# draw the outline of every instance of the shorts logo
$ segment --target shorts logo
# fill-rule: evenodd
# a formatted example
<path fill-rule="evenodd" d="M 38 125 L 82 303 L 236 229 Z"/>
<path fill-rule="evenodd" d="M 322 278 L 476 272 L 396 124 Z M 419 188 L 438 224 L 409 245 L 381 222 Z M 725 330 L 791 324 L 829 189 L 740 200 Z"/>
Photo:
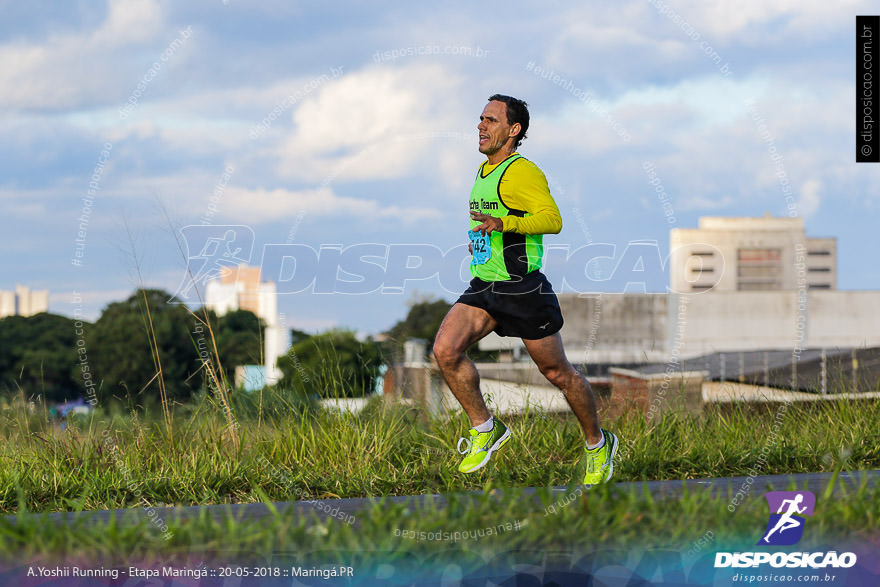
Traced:
<path fill-rule="evenodd" d="M 813 516 L 815 504 L 815 497 L 813 493 L 808 491 L 775 491 L 764 494 L 769 506 L 770 513 L 766 531 L 763 537 L 757 544 L 782 546 L 793 545 L 801 540 L 806 519 L 802 516 Z"/>

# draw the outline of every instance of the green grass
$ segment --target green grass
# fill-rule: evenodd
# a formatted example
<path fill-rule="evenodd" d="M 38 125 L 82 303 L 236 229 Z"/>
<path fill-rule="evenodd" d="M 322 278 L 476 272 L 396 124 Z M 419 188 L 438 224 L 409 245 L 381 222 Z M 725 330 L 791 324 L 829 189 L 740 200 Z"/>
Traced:
<path fill-rule="evenodd" d="M 555 547 L 571 549 L 622 548 L 637 540 L 642 546 L 687 551 L 699 537 L 711 532 L 714 545 L 750 539 L 766 524 L 766 504 L 755 495 L 730 514 L 727 499 L 698 494 L 657 502 L 644 494 L 603 487 L 564 503 L 543 490 L 543 504 L 518 498 L 515 492 L 494 497 L 492 488 L 568 485 L 577 478 L 576 465 L 581 455 L 581 433 L 571 415 L 528 414 L 506 419 L 513 432 L 512 440 L 490 465 L 470 477 L 457 473 L 456 441 L 468 428 L 463 415 L 432 419 L 417 411 L 375 401 L 359 416 L 309 409 L 304 403 L 277 397 L 233 397 L 236 425 L 230 428 L 221 410 L 208 399 L 172 412 L 173 434 L 168 433 L 161 413 L 156 417 L 101 412 L 75 420 L 63 431 L 46 423 L 44 410 L 0 405 L 0 512 L 10 517 L 0 520 L 0 558 L 52 558 L 131 561 L 206 558 L 242 558 L 314 552 L 352 564 L 362 552 L 363 560 L 401 561 L 413 556 L 492 556 L 497 550 L 531 552 Z M 702 415 L 669 414 L 649 425 L 643 417 L 631 413 L 607 425 L 622 438 L 614 478 L 623 481 L 871 469 L 880 467 L 880 402 L 832 401 L 785 405 L 709 405 Z M 385 502 L 358 516 L 354 527 L 333 519 L 310 526 L 284 513 L 253 521 L 205 516 L 184 522 L 171 518 L 158 525 L 147 516 L 152 506 L 264 502 L 322 498 L 477 492 L 479 504 L 453 498 L 449 507 L 411 513 L 401 506 Z M 880 490 L 864 488 L 842 500 L 823 499 L 810 525 L 818 536 L 876 540 L 880 519 Z M 132 508 L 126 523 L 73 522 L 59 529 L 54 522 L 31 512 Z M 484 536 L 455 538 L 455 532 L 482 532 Z"/>
<path fill-rule="evenodd" d="M 9 407 L 0 414 L 0 513 L 64 511 L 134 507 L 141 505 L 193 505 L 321 498 L 450 493 L 499 487 L 567 485 L 576 479 L 582 444 L 580 431 L 572 416 L 533 414 L 507 419 L 514 436 L 489 466 L 468 477 L 457 472 L 456 441 L 468 428 L 462 415 L 439 419 L 376 401 L 360 416 L 305 410 L 285 412 L 276 407 L 237 420 L 233 429 L 209 406 L 174 414 L 174 434 L 168 434 L 162 420 L 119 415 L 110 418 L 98 413 L 61 431 L 43 424 L 39 416 Z M 841 468 L 856 470 L 880 468 L 880 402 L 829 401 L 785 406 L 709 406 L 700 417 L 672 413 L 650 425 L 634 414 L 610 424 L 621 440 L 614 479 L 623 481 L 831 471 Z"/>
<path fill-rule="evenodd" d="M 20 516 L 15 520 L 0 520 L 0 559 L 77 558 L 124 564 L 134 561 L 165 560 L 235 560 L 239 562 L 293 557 L 301 564 L 313 557 L 318 563 L 336 561 L 340 564 L 366 564 L 377 559 L 385 563 L 446 557 L 459 561 L 497 559 L 499 551 L 521 558 L 523 554 L 549 551 L 586 552 L 597 550 L 661 549 L 680 552 L 684 556 L 695 549 L 699 539 L 709 535 L 714 549 L 753 547 L 767 521 L 766 503 L 760 499 L 749 500 L 734 515 L 727 511 L 728 500 L 701 493 L 659 502 L 637 491 L 623 491 L 607 485 L 555 504 L 547 491 L 541 492 L 541 502 L 525 500 L 511 494 L 480 494 L 470 499 L 452 498 L 447 507 L 413 511 L 400 504 L 380 503 L 367 512 L 358 514 L 355 527 L 333 519 L 310 525 L 283 512 L 257 521 L 205 515 L 185 522 L 168 518 L 168 538 L 149 522 L 142 510 L 132 512 L 127 523 L 78 521 L 59 531 L 53 522 L 38 516 Z M 809 521 L 810 531 L 800 546 L 807 549 L 825 543 L 878 541 L 880 522 L 880 489 L 862 487 L 839 500 L 823 499 Z"/>

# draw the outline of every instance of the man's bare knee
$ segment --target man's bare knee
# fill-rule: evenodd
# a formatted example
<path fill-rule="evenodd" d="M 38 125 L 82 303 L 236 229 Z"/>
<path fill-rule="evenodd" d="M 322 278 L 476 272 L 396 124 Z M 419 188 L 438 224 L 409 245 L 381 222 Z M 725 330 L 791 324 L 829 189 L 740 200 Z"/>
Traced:
<path fill-rule="evenodd" d="M 555 386 L 561 388 L 565 386 L 566 379 L 564 370 L 556 366 L 540 369 L 542 373 L 549 382 Z"/>
<path fill-rule="evenodd" d="M 444 341 L 438 340 L 435 341 L 432 350 L 438 364 L 442 366 L 456 363 L 459 359 L 462 353 L 453 346 L 448 344 Z"/>
<path fill-rule="evenodd" d="M 448 355 L 448 351 L 446 346 L 437 339 L 432 348 L 432 352 L 437 362 L 442 365 L 447 359 Z"/>
<path fill-rule="evenodd" d="M 542 373 L 548 381 L 556 387 L 564 391 L 570 388 L 573 384 L 578 376 L 577 372 L 570 366 L 561 365 L 553 365 L 541 369 Z"/>

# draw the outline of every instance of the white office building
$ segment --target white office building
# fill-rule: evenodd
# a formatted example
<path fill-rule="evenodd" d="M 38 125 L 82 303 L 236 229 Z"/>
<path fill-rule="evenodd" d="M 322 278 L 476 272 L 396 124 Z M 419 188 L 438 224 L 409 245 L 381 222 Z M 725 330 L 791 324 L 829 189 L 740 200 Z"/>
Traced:
<path fill-rule="evenodd" d="M 264 342 L 264 360 L 263 371 L 266 385 L 275 384 L 283 375 L 277 365 L 277 359 L 287 351 L 287 338 L 285 330 L 280 322 L 277 307 L 277 291 L 274 282 L 261 282 L 261 268 L 243 265 L 236 267 L 226 267 L 222 269 L 219 278 L 206 284 L 206 306 L 220 316 L 235 310 L 250 310 L 265 323 Z"/>
<path fill-rule="evenodd" d="M 837 289 L 836 238 L 810 238 L 806 236 L 802 218 L 776 218 L 767 216 L 762 218 L 736 218 L 708 217 L 700 218 L 697 229 L 673 229 L 670 234 L 670 288 L 679 293 L 711 291 L 793 291 L 800 288 L 815 289 Z"/>

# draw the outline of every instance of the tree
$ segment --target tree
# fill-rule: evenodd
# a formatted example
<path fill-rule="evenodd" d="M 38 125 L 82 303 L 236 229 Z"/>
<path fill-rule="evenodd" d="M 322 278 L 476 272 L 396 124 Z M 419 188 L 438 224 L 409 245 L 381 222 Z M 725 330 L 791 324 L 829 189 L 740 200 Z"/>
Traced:
<path fill-rule="evenodd" d="M 173 297 L 163 290 L 145 289 L 137 291 L 125 301 L 112 303 L 104 310 L 87 337 L 87 346 L 98 381 L 102 384 L 102 396 L 143 392 L 146 397 L 157 400 L 160 396 L 157 359 L 160 364 L 167 395 L 170 400 L 184 400 L 189 398 L 196 384 L 188 379 L 199 369 L 198 354 L 192 331 L 197 321 L 182 304 L 167 302 Z M 158 353 L 154 357 L 153 332 Z"/>
<path fill-rule="evenodd" d="M 225 376 L 230 385 L 234 380 L 234 373 L 237 366 L 257 364 L 263 364 L 263 342 L 265 326 L 255 314 L 248 310 L 233 310 L 219 317 L 211 310 L 202 308 L 195 313 L 202 321 L 207 313 Z M 210 333 L 207 328 L 198 328 L 196 334 L 196 344 L 200 354 L 205 352 L 213 364 L 215 357 Z"/>
<path fill-rule="evenodd" d="M 426 340 L 428 352 L 432 348 L 439 327 L 452 305 L 444 300 L 427 297 L 417 298 L 410 303 L 408 312 L 404 320 L 397 322 L 387 333 L 386 351 L 390 356 L 401 357 L 403 344 L 407 339 L 417 338 Z M 470 358 L 476 361 L 490 361 L 497 360 L 497 351 L 481 351 L 476 344 L 468 349 L 467 353 Z"/>
<path fill-rule="evenodd" d="M 306 340 L 312 336 L 304 331 L 293 328 L 295 329 L 290 329 L 291 339 L 291 346 L 303 340 Z"/>
<path fill-rule="evenodd" d="M 6 393 L 17 393 L 19 388 L 28 396 L 42 395 L 47 401 L 59 402 L 85 395 L 81 378 L 77 350 L 76 321 L 63 316 L 46 313 L 40 313 L 32 316 L 10 316 L 0 320 L 0 388 Z M 82 333 L 87 333 L 91 325 L 81 321 Z"/>
<path fill-rule="evenodd" d="M 378 345 L 371 338 L 363 342 L 357 340 L 354 332 L 347 330 L 331 330 L 326 332 L 300 340 L 283 356 L 279 358 L 278 364 L 283 374 L 279 386 L 298 390 L 309 395 L 318 395 L 322 397 L 360 397 L 372 393 L 374 381 L 383 362 Z"/>
<path fill-rule="evenodd" d="M 398 322 L 386 333 L 392 345 L 396 349 L 402 348 L 402 344 L 409 338 L 420 338 L 428 341 L 428 349 L 432 347 L 439 326 L 452 305 L 441 299 L 428 298 L 412 302 L 409 306 L 409 310 L 404 320 Z"/>

